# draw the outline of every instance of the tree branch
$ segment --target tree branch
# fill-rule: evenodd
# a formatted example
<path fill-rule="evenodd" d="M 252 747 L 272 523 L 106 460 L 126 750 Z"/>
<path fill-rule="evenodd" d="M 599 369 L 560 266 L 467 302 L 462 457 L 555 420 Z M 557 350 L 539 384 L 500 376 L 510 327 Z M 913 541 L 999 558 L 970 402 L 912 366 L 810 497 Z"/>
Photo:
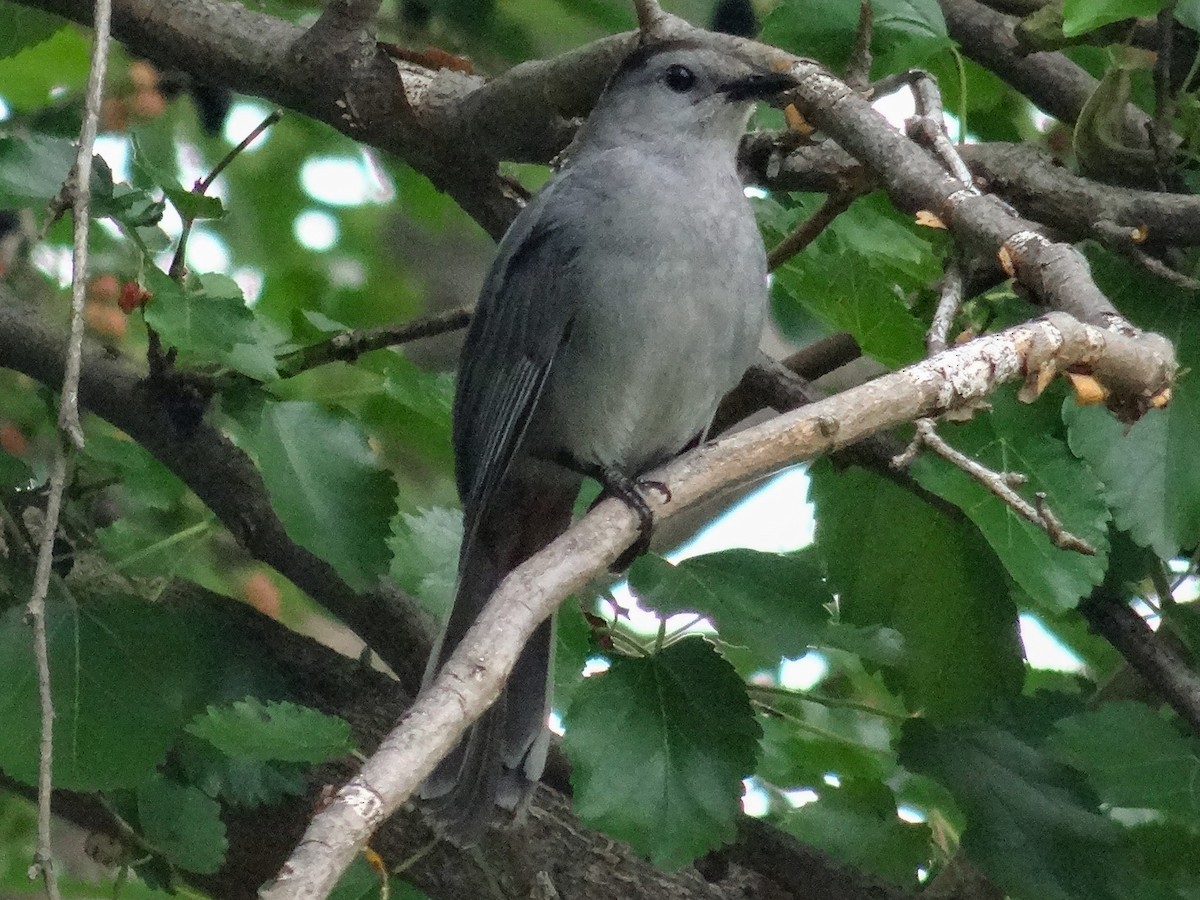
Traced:
<path fill-rule="evenodd" d="M 1099 82 L 1060 52 L 1022 53 L 1013 31 L 1015 20 L 975 0 L 938 0 L 950 35 L 959 44 L 966 55 L 1010 84 L 1042 110 L 1067 124 L 1074 124 Z M 1143 112 L 1129 103 L 1125 111 L 1126 130 L 1131 134 L 1145 135 L 1151 119 Z"/>
<path fill-rule="evenodd" d="M 430 644 L 428 618 L 414 601 L 391 586 L 362 597 L 351 590 L 324 561 L 292 542 L 274 511 L 261 478 L 250 459 L 215 428 L 203 421 L 187 436 L 179 433 L 158 395 L 146 385 L 143 374 L 94 343 L 85 340 L 79 393 L 81 404 L 131 436 L 186 483 L 215 514 L 251 555 L 276 569 L 348 625 L 395 671 L 405 686 L 414 692 L 420 683 Z M 4 283 L 0 283 L 0 366 L 17 370 L 57 390 L 63 384 L 65 334 L 41 320 L 41 310 L 20 301 Z"/>
<path fill-rule="evenodd" d="M 1120 598 L 1109 594 L 1102 588 L 1097 590 L 1079 607 L 1092 630 L 1104 637 L 1179 715 L 1189 723 L 1194 734 L 1200 736 L 1200 677 L 1177 651 L 1154 632 L 1141 616 Z"/>
<path fill-rule="evenodd" d="M 806 896 L 879 900 L 911 900 L 908 891 L 882 884 L 777 831 L 768 823 L 744 818 L 737 841 L 727 852 L 731 863 L 718 878 L 704 878 L 692 867 L 668 874 L 637 858 L 628 848 L 582 826 L 570 813 L 568 799 L 545 787 L 537 791 L 529 817 L 513 830 L 489 833 L 482 846 L 487 868 L 473 863 L 453 847 L 441 844 L 402 875 L 431 897 L 447 899 L 489 897 L 493 879 L 503 883 L 514 897 L 531 897 L 538 872 L 550 873 L 560 896 L 578 900 L 741 900 L 748 897 Z M 245 636 L 245 644 L 262 654 L 255 664 L 265 663 L 281 672 L 291 700 L 346 719 L 359 746 L 373 749 L 410 702 L 390 678 L 291 630 L 243 604 L 232 603 L 193 584 L 174 581 L 159 601 L 176 610 L 198 605 L 218 608 L 230 631 Z M 339 759 L 312 771 L 307 793 L 272 805 L 249 809 L 225 804 L 221 813 L 230 846 L 225 864 L 215 874 L 187 876 L 192 884 L 220 900 L 253 900 L 258 885 L 275 873 L 302 832 L 326 783 L 341 783 L 351 776 L 351 762 Z M 390 866 L 412 856 L 432 838 L 420 812 L 411 807 L 399 811 L 372 839 L 372 846 Z M 59 790 L 54 793 L 54 813 L 93 832 L 121 838 L 108 810 L 91 795 Z M 34 791 L 0 774 L 0 788 L 33 799 Z M 231 657 L 227 662 L 235 669 L 245 664 Z"/>
<path fill-rule="evenodd" d="M 639 533 L 637 514 L 619 500 L 606 500 L 554 542 L 507 576 L 437 677 L 363 767 L 315 817 L 275 882 L 261 891 L 264 900 L 325 897 L 373 831 L 404 802 L 471 723 L 495 700 L 527 639 L 564 598 L 606 570 Z M 1147 353 L 1143 342 L 1088 326 L 1059 313 L 1040 320 L 982 338 L 877 380 L 697 449 L 649 476 L 668 485 L 670 501 L 648 498 L 657 521 L 663 521 L 736 485 L 908 421 L 931 416 L 984 399 L 999 383 L 1024 378 L 1043 384 L 1041 373 L 1087 367 L 1108 383 L 1139 384 L 1138 393 L 1158 394 L 1170 384 L 1174 363 Z"/>

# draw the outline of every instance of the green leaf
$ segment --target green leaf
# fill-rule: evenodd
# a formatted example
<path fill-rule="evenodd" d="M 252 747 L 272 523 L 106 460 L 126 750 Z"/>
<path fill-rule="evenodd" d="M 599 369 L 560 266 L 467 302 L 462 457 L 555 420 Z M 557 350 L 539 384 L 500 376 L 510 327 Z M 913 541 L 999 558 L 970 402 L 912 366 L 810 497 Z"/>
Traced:
<path fill-rule="evenodd" d="M 149 844 L 180 868 L 201 874 L 210 874 L 220 869 L 224 862 L 228 845 L 225 834 L 225 827 L 220 817 L 220 806 L 195 787 L 182 785 L 157 776 L 139 787 L 137 793 L 138 816 L 143 835 Z"/>
<path fill-rule="evenodd" d="M 162 188 L 164 194 L 184 219 L 215 219 L 225 216 L 225 210 L 220 198 L 185 189 L 173 175 L 154 165 L 142 150 L 136 137 L 132 137 L 133 168 L 147 179 Z"/>
<path fill-rule="evenodd" d="M 1152 409 L 1131 426 L 1125 426 L 1101 407 L 1079 407 L 1071 400 L 1064 405 L 1063 417 L 1068 426 L 1068 442 L 1072 451 L 1086 460 L 1105 485 L 1105 494 L 1117 526 L 1130 534 L 1134 541 L 1166 560 L 1200 542 L 1200 466 L 1195 465 L 1195 448 L 1200 445 L 1200 354 L 1200 312 L 1192 294 L 1145 278 L 1144 271 L 1110 254 L 1096 251 L 1089 257 L 1097 284 L 1137 326 L 1156 330 L 1174 342 L 1181 371 L 1167 409 Z"/>
<path fill-rule="evenodd" d="M 0 59 L 4 59 L 12 56 L 20 51 L 38 44 L 50 37 L 65 26 L 66 22 L 63 18 L 41 10 L 6 0 L 0 0 L 0 21 L 5 23 L 4 29 L 0 31 Z M 3 93 L 7 93 L 7 87 L 5 83 Z"/>
<path fill-rule="evenodd" d="M 1177 5 L 1175 11 L 1175 20 L 1194 31 L 1200 31 L 1200 0 L 1182 0 Z"/>
<path fill-rule="evenodd" d="M 812 57 L 839 71 L 848 63 L 858 24 L 859 4 L 851 2 L 832 3 L 821 0 L 785 0 L 772 8 L 763 23 L 762 40 L 801 55 Z M 920 65 L 934 54 L 950 45 L 943 16 L 935 0 L 873 0 L 872 74 L 876 77 Z"/>
<path fill-rule="evenodd" d="M 1053 744 L 1071 764 L 1085 773 L 1090 783 L 1104 801 L 1114 806 L 1155 809 L 1174 814 L 1200 826 L 1200 741 L 1183 737 L 1177 729 L 1148 706 L 1129 701 L 1105 704 L 1095 711 L 1083 713 L 1059 722 Z"/>
<path fill-rule="evenodd" d="M 818 790 L 826 786 L 825 776 L 835 772 L 840 778 L 883 779 L 890 775 L 895 767 L 881 750 L 887 750 L 890 737 L 884 733 L 882 743 L 871 744 L 857 735 L 853 726 L 834 731 L 828 727 L 829 721 L 809 730 L 777 715 L 760 715 L 759 720 L 763 733 L 760 758 L 755 776 L 780 789 L 808 788 Z M 845 715 L 837 724 L 841 725 L 851 720 Z M 789 714 L 795 710 L 795 704 L 789 704 Z M 806 704 L 811 709 L 818 704 Z"/>
<path fill-rule="evenodd" d="M 225 707 L 211 706 L 185 727 L 189 733 L 203 739 L 230 756 L 259 760 L 318 763 L 348 754 L 355 746 L 348 724 L 343 719 L 288 702 L 269 701 L 265 704 L 252 696 Z"/>
<path fill-rule="evenodd" d="M 1028 483 L 1015 489 L 1031 504 L 1037 491 L 1045 493 L 1048 507 L 1067 530 L 1090 543 L 1098 551 L 1093 557 L 1055 547 L 1043 530 L 1028 522 L 960 468 L 928 452 L 920 457 L 910 470 L 920 484 L 959 507 L 974 522 L 1017 584 L 1037 603 L 1054 613 L 1069 609 L 1104 578 L 1107 562 L 1109 512 L 1103 498 L 1103 486 L 1085 463 L 1072 456 L 1067 446 L 1030 420 L 1037 414 L 1018 404 L 1010 391 L 1002 391 L 993 397 L 991 410 L 962 425 L 942 424 L 938 434 L 969 457 L 998 472 L 1014 472 L 1028 477 Z"/>
<path fill-rule="evenodd" d="M 190 277 L 185 289 L 154 265 L 146 269 L 146 285 L 153 298 L 143 309 L 147 323 L 157 331 L 165 344 L 207 360 L 222 362 L 238 343 L 252 342 L 255 336 L 253 331 L 254 315 L 246 305 L 235 282 L 225 276 L 217 274 L 204 274 Z"/>
<path fill-rule="evenodd" d="M 1161 558 L 1167 559 L 1200 540 L 1200 467 L 1194 466 L 1194 451 L 1200 440 L 1200 391 L 1196 391 L 1195 379 L 1183 379 L 1167 409 L 1150 411 L 1131 427 L 1123 425 L 1102 407 L 1080 407 L 1070 398 L 1064 403 L 1063 416 L 1069 427 L 1069 443 L 1072 451 L 1087 460 L 1102 479 L 1115 523 L 1141 545 L 1150 547 Z"/>
<path fill-rule="evenodd" d="M 1010 732 L 989 725 L 940 730 L 927 720 L 913 719 L 905 723 L 898 749 L 901 765 L 934 778 L 947 787 L 968 818 L 961 845 L 966 854 L 997 885 L 1016 897 L 1044 900 L 1125 900 L 1129 895 L 1120 858 L 1120 829 L 1097 812 L 1095 803 L 1073 771 L 1057 764 Z"/>
<path fill-rule="evenodd" d="M 930 243 L 922 237 L 879 194 L 860 199 L 838 218 L 807 248 L 775 272 L 772 299 L 777 318 L 786 323 L 799 307 L 824 322 L 830 329 L 851 332 L 864 352 L 890 367 L 898 367 L 924 357 L 924 326 L 905 305 L 903 292 L 919 290 L 938 277 L 938 268 Z M 766 200 L 757 203 L 760 223 L 770 242 L 779 241 L 815 209 L 819 198 L 797 194 L 783 206 Z"/>
<path fill-rule="evenodd" d="M 877 780 L 843 779 L 839 787 L 820 786 L 817 790 L 819 800 L 805 804 L 784 816 L 780 823 L 784 829 L 806 843 L 825 851 L 844 863 L 913 888 L 917 887 L 917 867 L 928 865 L 930 854 L 930 830 L 927 825 L 907 823 L 898 817 L 895 800 L 889 788 Z"/>
<path fill-rule="evenodd" d="M 298 401 L 265 402 L 250 440 L 274 506 L 292 539 L 330 563 L 354 589 L 369 589 L 387 571 L 389 523 L 395 510 L 396 485 L 390 474 L 382 469 L 364 434 L 354 422 L 338 416 L 313 403 Z"/>
<path fill-rule="evenodd" d="M 55 718 L 54 786 L 79 791 L 131 787 L 143 781 L 163 759 L 179 728 L 193 713 L 206 659 L 218 651 L 199 635 L 188 618 L 133 598 L 89 599 L 78 606 L 55 600 L 47 605 L 47 632 Z M 21 606 L 0 616 L 0 756 L 0 770 L 26 783 L 36 784 L 40 712 L 31 634 Z"/>
<path fill-rule="evenodd" d="M 868 473 L 856 470 L 835 473 L 827 462 L 813 466 L 811 496 L 817 507 L 817 548 L 825 560 L 832 588 L 837 592 L 842 620 L 859 626 L 884 625 L 901 633 L 905 647 L 902 665 L 888 672 L 911 706 L 939 718 L 960 718 L 984 711 L 996 701 L 1018 695 L 1023 677 L 1023 655 L 1017 629 L 1017 615 L 996 560 L 969 523 L 955 523 L 909 492 Z"/>
<path fill-rule="evenodd" d="M 0 137 L 0 208 L 20 208 L 28 206 L 43 206 L 57 195 L 74 162 L 75 151 L 70 141 L 36 134 L 24 136 Z"/>
<path fill-rule="evenodd" d="M 46 39 L 28 46 L 5 59 L 0 59 L 0 95 L 11 108 L 19 112 L 29 111 L 45 107 L 51 97 L 51 92 L 60 89 L 81 92 L 86 82 L 90 60 L 90 39 L 81 29 L 72 26 L 58 29 Z M 0 18 L 7 28 L 9 10 L 13 4 L 7 2 Z M 78 132 L 78 117 L 71 129 Z"/>
<path fill-rule="evenodd" d="M 416 596 L 430 611 L 440 616 L 448 614 L 457 578 L 459 548 L 462 540 L 462 515 L 461 510 L 437 507 L 412 513 L 402 512 L 392 521 L 392 537 L 388 540 L 392 556 L 389 575 L 399 586 Z"/>
<path fill-rule="evenodd" d="M 214 799 L 222 800 L 231 805 L 250 808 L 277 803 L 289 796 L 299 796 L 307 789 L 306 766 L 230 756 L 218 750 L 206 741 L 184 736 L 175 747 L 175 754 L 187 782 L 195 786 Z"/>
<path fill-rule="evenodd" d="M 675 869 L 735 836 L 742 778 L 753 770 L 760 732 L 739 677 L 706 640 L 689 637 L 651 657 L 616 659 L 607 673 L 586 679 L 577 690 L 569 711 L 564 745 L 572 763 L 575 811 L 582 821 L 626 842 L 662 868 Z"/>
<path fill-rule="evenodd" d="M 87 442 L 82 452 L 94 465 L 95 472 L 88 472 L 98 481 L 108 477 L 116 480 L 130 499 L 139 505 L 158 510 L 172 509 L 187 494 L 187 488 L 179 478 L 141 445 L 127 438 L 108 433 L 96 432 L 88 435 Z"/>
<path fill-rule="evenodd" d="M 380 875 L 366 860 L 362 854 L 358 854 L 342 876 L 334 890 L 329 895 L 329 900 L 381 900 L 382 896 Z M 408 883 L 389 875 L 387 882 L 389 900 L 428 900 L 427 895 Z"/>
<path fill-rule="evenodd" d="M 1141 16 L 1154 16 L 1167 5 L 1166 0 L 1063 0 L 1063 33 L 1068 37 L 1073 37 L 1087 32 L 1107 24 Z"/>
<path fill-rule="evenodd" d="M 751 648 L 771 665 L 783 657 L 801 657 L 823 632 L 830 615 L 825 607 L 834 601 L 815 561 L 805 554 L 774 554 L 742 549 L 734 549 L 692 558 L 675 565 L 653 554 L 638 558 L 629 572 L 630 587 L 646 605 L 665 615 L 689 611 L 703 614 L 713 622 L 724 641 Z"/>

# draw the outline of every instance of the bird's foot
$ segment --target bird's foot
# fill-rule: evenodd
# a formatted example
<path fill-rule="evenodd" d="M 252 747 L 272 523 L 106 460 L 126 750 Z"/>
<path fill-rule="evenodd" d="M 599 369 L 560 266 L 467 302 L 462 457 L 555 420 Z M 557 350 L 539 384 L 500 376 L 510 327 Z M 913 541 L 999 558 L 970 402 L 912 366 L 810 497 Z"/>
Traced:
<path fill-rule="evenodd" d="M 605 490 L 605 494 L 619 498 L 637 514 L 639 521 L 639 536 L 614 562 L 610 568 L 613 572 L 621 572 L 628 568 L 636 558 L 649 549 L 654 527 L 654 517 L 646 498 L 647 491 L 654 490 L 660 493 L 666 502 L 671 500 L 670 488 L 664 482 L 630 477 L 614 469 L 606 469 L 600 473 L 599 479 Z"/>

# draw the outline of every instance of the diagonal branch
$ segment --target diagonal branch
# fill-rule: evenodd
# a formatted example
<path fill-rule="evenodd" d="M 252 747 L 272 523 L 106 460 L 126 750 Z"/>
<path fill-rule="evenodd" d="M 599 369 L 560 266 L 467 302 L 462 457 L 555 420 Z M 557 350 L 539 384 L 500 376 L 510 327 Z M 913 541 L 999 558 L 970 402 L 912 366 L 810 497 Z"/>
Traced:
<path fill-rule="evenodd" d="M 422 779 L 453 746 L 467 727 L 496 699 L 526 640 L 563 599 L 609 567 L 638 534 L 638 516 L 621 501 L 610 499 L 509 575 L 502 583 L 434 683 L 426 690 L 359 772 L 314 819 L 276 880 L 261 891 L 263 900 L 325 897 L 375 829 L 410 796 Z M 1048 371 L 1085 367 L 1104 374 L 1110 383 L 1141 381 L 1140 391 L 1161 392 L 1170 384 L 1174 363 L 1162 358 L 1149 362 L 1139 341 L 1090 327 L 1059 313 L 977 340 L 844 393 L 697 449 L 649 476 L 668 485 L 670 502 L 649 498 L 657 522 L 665 520 L 731 487 L 908 421 L 939 414 L 984 399 L 998 384 Z M 1114 369 L 1133 368 L 1120 377 Z"/>

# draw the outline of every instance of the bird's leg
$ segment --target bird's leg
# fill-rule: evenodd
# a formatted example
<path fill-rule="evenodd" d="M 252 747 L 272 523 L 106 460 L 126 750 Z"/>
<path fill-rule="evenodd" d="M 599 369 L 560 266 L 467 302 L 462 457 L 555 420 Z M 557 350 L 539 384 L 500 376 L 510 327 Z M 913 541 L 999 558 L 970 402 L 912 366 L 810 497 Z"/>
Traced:
<path fill-rule="evenodd" d="M 660 490 L 669 501 L 671 493 L 665 483 L 654 481 L 645 481 L 630 477 L 617 469 L 607 468 L 598 471 L 598 479 L 604 488 L 605 494 L 621 499 L 637 514 L 639 521 L 639 537 L 614 562 L 610 568 L 615 572 L 624 571 L 638 557 L 649 549 L 654 527 L 654 517 L 646 498 L 646 490 L 651 489 Z"/>
<path fill-rule="evenodd" d="M 663 482 L 632 477 L 616 468 L 583 463 L 569 458 L 560 459 L 560 463 L 574 471 L 597 480 L 604 490 L 592 506 L 609 496 L 620 499 L 636 513 L 639 521 L 639 536 L 610 566 L 612 572 L 622 572 L 638 557 L 649 549 L 654 527 L 654 517 L 646 498 L 647 489 L 658 491 L 667 502 L 671 500 L 670 488 Z"/>

